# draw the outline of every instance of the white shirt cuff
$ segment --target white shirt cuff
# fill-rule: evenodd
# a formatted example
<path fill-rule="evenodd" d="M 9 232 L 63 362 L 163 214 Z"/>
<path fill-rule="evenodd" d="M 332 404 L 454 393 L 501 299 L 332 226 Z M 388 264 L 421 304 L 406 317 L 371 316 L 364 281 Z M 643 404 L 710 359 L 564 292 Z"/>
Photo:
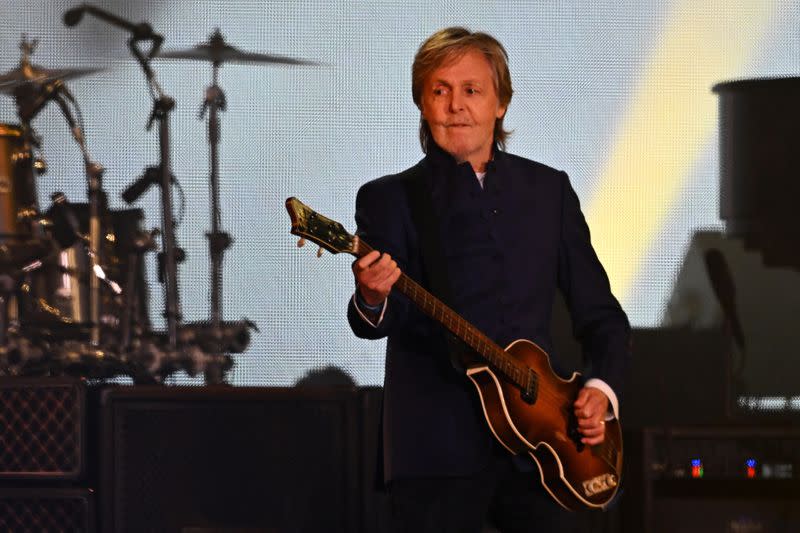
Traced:
<path fill-rule="evenodd" d="M 615 418 L 619 419 L 619 411 L 618 400 L 616 395 L 609 385 L 602 380 L 595 378 L 587 380 L 584 386 L 598 389 L 606 395 L 609 400 L 609 410 L 611 411 L 606 414 L 606 420 L 612 420 Z"/>
<path fill-rule="evenodd" d="M 387 306 L 387 300 L 389 299 L 383 301 L 381 311 L 376 321 L 374 322 L 369 318 L 367 317 L 358 304 L 355 292 L 352 297 L 352 301 L 355 308 L 360 317 L 370 325 L 376 328 L 380 325 L 383 319 Z"/>

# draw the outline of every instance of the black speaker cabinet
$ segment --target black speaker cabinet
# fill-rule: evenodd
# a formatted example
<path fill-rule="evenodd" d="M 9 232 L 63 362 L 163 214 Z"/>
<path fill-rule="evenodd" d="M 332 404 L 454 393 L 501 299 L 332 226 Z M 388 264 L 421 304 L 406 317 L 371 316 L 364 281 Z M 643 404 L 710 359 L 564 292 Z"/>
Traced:
<path fill-rule="evenodd" d="M 93 533 L 94 529 L 94 494 L 91 490 L 74 488 L 0 488 L 0 531 L 19 533 Z"/>
<path fill-rule="evenodd" d="M 86 418 L 86 386 L 81 380 L 62 378 L 1 378 L 0 383 L 0 481 L 13 480 L 77 480 L 83 477 L 85 468 Z"/>
<path fill-rule="evenodd" d="M 628 429 L 660 425 L 692 425 L 715 424 L 730 418 L 731 404 L 729 358 L 730 340 L 722 330 L 693 330 L 682 328 L 667 328 L 663 329 L 633 329 L 632 334 L 632 360 L 622 395 L 621 416 L 623 427 Z"/>
<path fill-rule="evenodd" d="M 357 531 L 359 527 L 361 459 L 359 455 L 359 402 L 353 388 L 307 389 L 210 387 L 153 387 L 117 387 L 103 391 L 100 398 L 102 467 L 100 485 L 102 525 L 104 532 L 262 531 L 267 532 Z"/>

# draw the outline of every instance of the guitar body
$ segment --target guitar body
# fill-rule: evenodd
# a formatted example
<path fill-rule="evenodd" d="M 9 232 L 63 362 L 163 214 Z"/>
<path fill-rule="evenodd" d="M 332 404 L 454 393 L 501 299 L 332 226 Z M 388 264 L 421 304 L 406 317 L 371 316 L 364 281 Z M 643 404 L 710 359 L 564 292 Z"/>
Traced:
<path fill-rule="evenodd" d="M 516 340 L 504 350 L 516 361 L 534 370 L 539 376 L 538 393 L 532 403 L 523 399 L 520 390 L 499 377 L 489 365 L 478 364 L 468 367 L 467 374 L 478 390 L 486 419 L 496 439 L 513 454 L 529 454 L 537 464 L 544 487 L 559 504 L 570 510 L 585 508 L 602 508 L 611 501 L 619 487 L 622 465 L 622 435 L 618 420 L 607 421 L 604 442 L 593 447 L 580 444 L 575 421 L 573 404 L 581 386 L 578 381 L 578 374 L 574 374 L 570 380 L 563 380 L 553 372 L 547 354 L 535 344 L 526 340 Z"/>

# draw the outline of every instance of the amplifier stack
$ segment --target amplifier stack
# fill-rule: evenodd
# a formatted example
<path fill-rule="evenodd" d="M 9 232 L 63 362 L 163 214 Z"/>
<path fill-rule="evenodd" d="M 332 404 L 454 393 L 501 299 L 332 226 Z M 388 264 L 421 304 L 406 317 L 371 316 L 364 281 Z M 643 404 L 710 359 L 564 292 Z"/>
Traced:
<path fill-rule="evenodd" d="M 87 481 L 87 392 L 84 381 L 76 379 L 32 378 L 2 378 L 0 382 L 0 530 L 17 532 L 52 531 L 94 532 L 94 494 Z"/>

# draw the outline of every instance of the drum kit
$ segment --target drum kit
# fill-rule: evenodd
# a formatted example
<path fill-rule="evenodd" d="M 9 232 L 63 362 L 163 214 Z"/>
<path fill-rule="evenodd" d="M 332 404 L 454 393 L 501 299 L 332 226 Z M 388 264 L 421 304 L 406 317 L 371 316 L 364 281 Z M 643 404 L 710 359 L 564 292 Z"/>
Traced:
<path fill-rule="evenodd" d="M 47 69 L 30 62 L 37 43 L 22 37 L 19 67 L 0 75 L 0 94 L 14 99 L 19 123 L 0 123 L 0 376 L 76 375 L 99 380 L 124 375 L 139 383 L 158 383 L 180 369 L 192 376 L 202 373 L 208 383 L 222 383 L 233 362 L 230 354 L 245 352 L 255 325 L 248 320 L 223 321 L 221 305 L 223 256 L 233 239 L 221 229 L 218 148 L 220 141 L 219 114 L 227 109 L 226 98 L 218 82 L 219 68 L 225 63 L 312 65 L 316 63 L 278 56 L 245 52 L 227 44 L 218 29 L 207 42 L 185 50 L 160 50 L 162 39 L 147 23 L 133 24 L 86 3 L 63 14 L 65 24 L 75 27 L 86 13 L 130 31 L 129 48 L 144 71 L 153 99 L 153 109 L 148 128 L 158 121 L 161 161 L 149 169 L 121 194 L 128 204 L 135 202 L 148 187 L 159 184 L 161 196 L 161 228 L 146 232 L 141 226 L 144 215 L 142 209 L 110 209 L 102 185 L 103 167 L 92 160 L 83 135 L 84 125 L 78 102 L 67 87 L 67 81 L 96 73 L 98 69 Z M 181 323 L 177 265 L 185 255 L 175 242 L 171 190 L 175 180 L 169 167 L 169 114 L 175 103 L 158 85 L 151 61 L 165 59 L 211 62 L 213 82 L 206 89 L 200 118 L 208 120 L 211 231 L 206 234 L 209 243 L 211 316 L 205 322 Z M 46 210 L 40 207 L 36 178 L 47 170 L 41 151 L 42 140 L 32 126 L 37 114 L 50 102 L 57 103 L 83 156 L 87 188 L 87 203 L 72 202 L 62 193 L 54 193 Z M 164 288 L 166 331 L 155 331 L 151 324 L 144 256 L 158 249 L 159 278 Z M 150 43 L 150 50 L 142 50 L 141 43 Z"/>

